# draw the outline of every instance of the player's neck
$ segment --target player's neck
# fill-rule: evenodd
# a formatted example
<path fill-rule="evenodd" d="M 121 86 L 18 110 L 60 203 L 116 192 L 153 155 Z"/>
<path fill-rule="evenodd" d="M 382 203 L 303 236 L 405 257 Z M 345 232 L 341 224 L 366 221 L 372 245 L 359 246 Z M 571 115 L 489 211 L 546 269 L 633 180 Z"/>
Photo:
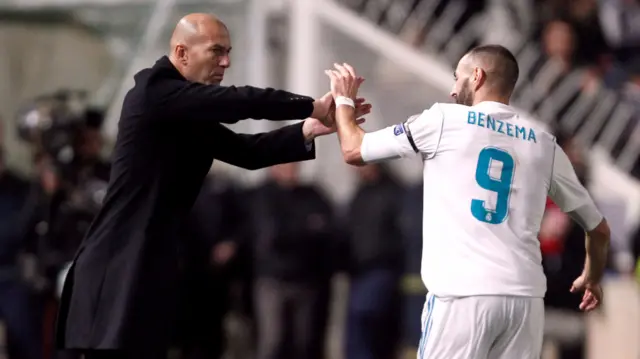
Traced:
<path fill-rule="evenodd" d="M 500 103 L 506 105 L 510 105 L 510 99 L 508 98 L 503 97 L 499 96 L 476 96 L 473 103 L 474 106 L 480 103 L 485 102 L 493 102 Z"/>

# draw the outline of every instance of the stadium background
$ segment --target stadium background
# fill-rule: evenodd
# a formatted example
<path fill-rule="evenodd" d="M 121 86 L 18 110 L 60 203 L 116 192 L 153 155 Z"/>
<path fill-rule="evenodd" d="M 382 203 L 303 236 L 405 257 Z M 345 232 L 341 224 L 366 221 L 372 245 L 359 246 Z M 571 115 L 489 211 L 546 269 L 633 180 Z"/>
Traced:
<path fill-rule="evenodd" d="M 17 136 L 15 117 L 21 108 L 38 96 L 62 89 L 85 90 L 90 103 L 106 111 L 102 132 L 105 140 L 104 153 L 107 157 L 117 131 L 117 120 L 125 91 L 132 85 L 132 74 L 149 65 L 166 52 L 168 39 L 176 21 L 188 12 L 213 12 L 223 19 L 231 32 L 233 45 L 232 64 L 223 83 L 278 87 L 310 95 L 321 95 L 327 86 L 322 70 L 335 61 L 351 62 L 367 80 L 361 91 L 375 106 L 365 128 L 370 130 L 397 123 L 437 101 L 448 101 L 453 67 L 460 56 L 473 45 L 490 42 L 506 45 L 517 55 L 522 70 L 513 104 L 575 141 L 584 152 L 590 175 L 589 187 L 613 227 L 611 270 L 605 284 L 606 298 L 604 309 L 588 316 L 585 324 L 571 325 L 561 316 L 548 320 L 549 358 L 554 357 L 553 343 L 569 331 L 585 332 L 588 358 L 637 358 L 640 354 L 640 299 L 635 277 L 640 206 L 640 76 L 640 2 L 632 0 L 484 0 L 207 0 L 0 0 L 0 115 L 3 119 L 2 136 L 8 166 L 24 176 L 36 176 L 32 148 Z M 302 180 L 318 184 L 338 208 L 345 207 L 359 184 L 355 172 L 342 163 L 335 136 L 318 140 L 318 159 L 302 166 Z M 342 358 L 343 327 L 349 278 L 341 274 L 335 277 L 328 342 L 330 358 Z M 218 163 L 212 168 L 245 189 L 260 185 L 268 175 L 268 170 L 249 172 Z M 391 165 L 393 171 L 407 187 L 420 181 L 421 167 L 418 160 L 402 160 Z M 232 126 L 236 131 L 257 132 L 273 129 L 278 124 L 265 121 L 246 121 Z M 413 272 L 406 275 L 403 287 L 408 297 L 423 295 Z M 407 313 L 417 321 L 419 313 Z"/>

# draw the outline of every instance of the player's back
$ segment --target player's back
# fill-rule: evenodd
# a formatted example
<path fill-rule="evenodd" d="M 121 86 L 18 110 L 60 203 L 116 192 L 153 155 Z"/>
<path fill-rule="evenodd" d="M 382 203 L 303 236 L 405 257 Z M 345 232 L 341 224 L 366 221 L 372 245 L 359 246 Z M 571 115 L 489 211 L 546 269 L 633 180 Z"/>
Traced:
<path fill-rule="evenodd" d="M 543 297 L 546 290 L 546 282 L 541 265 L 541 256 L 537 237 L 544 210 L 552 173 L 555 144 L 555 138 L 534 122 L 520 116 L 509 106 L 493 102 L 483 102 L 473 107 L 450 104 L 437 104 L 429 111 L 440 112 L 441 130 L 439 142 L 434 153 L 424 155 L 424 235 L 422 275 L 428 290 L 438 296 L 505 295 Z M 437 116 L 431 115 L 428 120 L 437 120 Z"/>

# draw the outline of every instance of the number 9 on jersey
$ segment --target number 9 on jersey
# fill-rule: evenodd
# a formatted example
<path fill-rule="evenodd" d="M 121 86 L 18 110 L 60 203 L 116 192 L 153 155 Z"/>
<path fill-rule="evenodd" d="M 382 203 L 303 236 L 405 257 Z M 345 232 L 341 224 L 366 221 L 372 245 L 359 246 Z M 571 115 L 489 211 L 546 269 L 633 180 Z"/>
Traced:
<path fill-rule="evenodd" d="M 495 208 L 487 208 L 487 204 L 485 200 L 475 199 L 471 200 L 471 214 L 478 220 L 486 223 L 497 224 L 504 222 L 508 215 L 509 201 L 515 166 L 514 158 L 506 151 L 495 147 L 485 147 L 480 151 L 476 171 L 476 180 L 479 186 L 488 191 L 495 192 L 497 197 L 495 204 Z M 502 164 L 501 169 L 495 173 L 491 171 L 494 161 L 498 161 Z"/>

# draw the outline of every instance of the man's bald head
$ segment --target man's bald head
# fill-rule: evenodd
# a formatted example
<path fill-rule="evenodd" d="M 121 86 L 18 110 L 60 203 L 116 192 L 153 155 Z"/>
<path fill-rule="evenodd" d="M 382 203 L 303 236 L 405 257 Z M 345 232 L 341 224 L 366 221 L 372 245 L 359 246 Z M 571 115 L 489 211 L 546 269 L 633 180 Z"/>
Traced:
<path fill-rule="evenodd" d="M 490 100 L 508 103 L 510 97 L 516 85 L 519 75 L 519 69 L 516 58 L 509 50 L 502 46 L 498 45 L 483 45 L 475 48 L 468 52 L 459 62 L 455 72 L 456 82 L 456 87 L 451 95 L 456 98 L 457 102 L 469 105 L 485 100 Z M 481 94 L 482 98 L 476 99 L 475 93 Z"/>
<path fill-rule="evenodd" d="M 223 22 L 214 15 L 201 13 L 194 13 L 185 16 L 177 23 L 170 41 L 170 45 L 172 49 L 179 44 L 192 44 L 192 43 L 203 40 L 203 35 L 212 32 L 216 32 L 222 30 L 227 31 L 226 27 Z"/>
<path fill-rule="evenodd" d="M 184 77 L 191 81 L 209 84 L 217 84 L 221 82 L 225 71 L 230 65 L 229 53 L 231 49 L 230 39 L 228 30 L 224 23 L 214 15 L 201 13 L 195 13 L 184 16 L 178 23 L 175 28 L 170 41 L 170 58 L 173 64 Z"/>

